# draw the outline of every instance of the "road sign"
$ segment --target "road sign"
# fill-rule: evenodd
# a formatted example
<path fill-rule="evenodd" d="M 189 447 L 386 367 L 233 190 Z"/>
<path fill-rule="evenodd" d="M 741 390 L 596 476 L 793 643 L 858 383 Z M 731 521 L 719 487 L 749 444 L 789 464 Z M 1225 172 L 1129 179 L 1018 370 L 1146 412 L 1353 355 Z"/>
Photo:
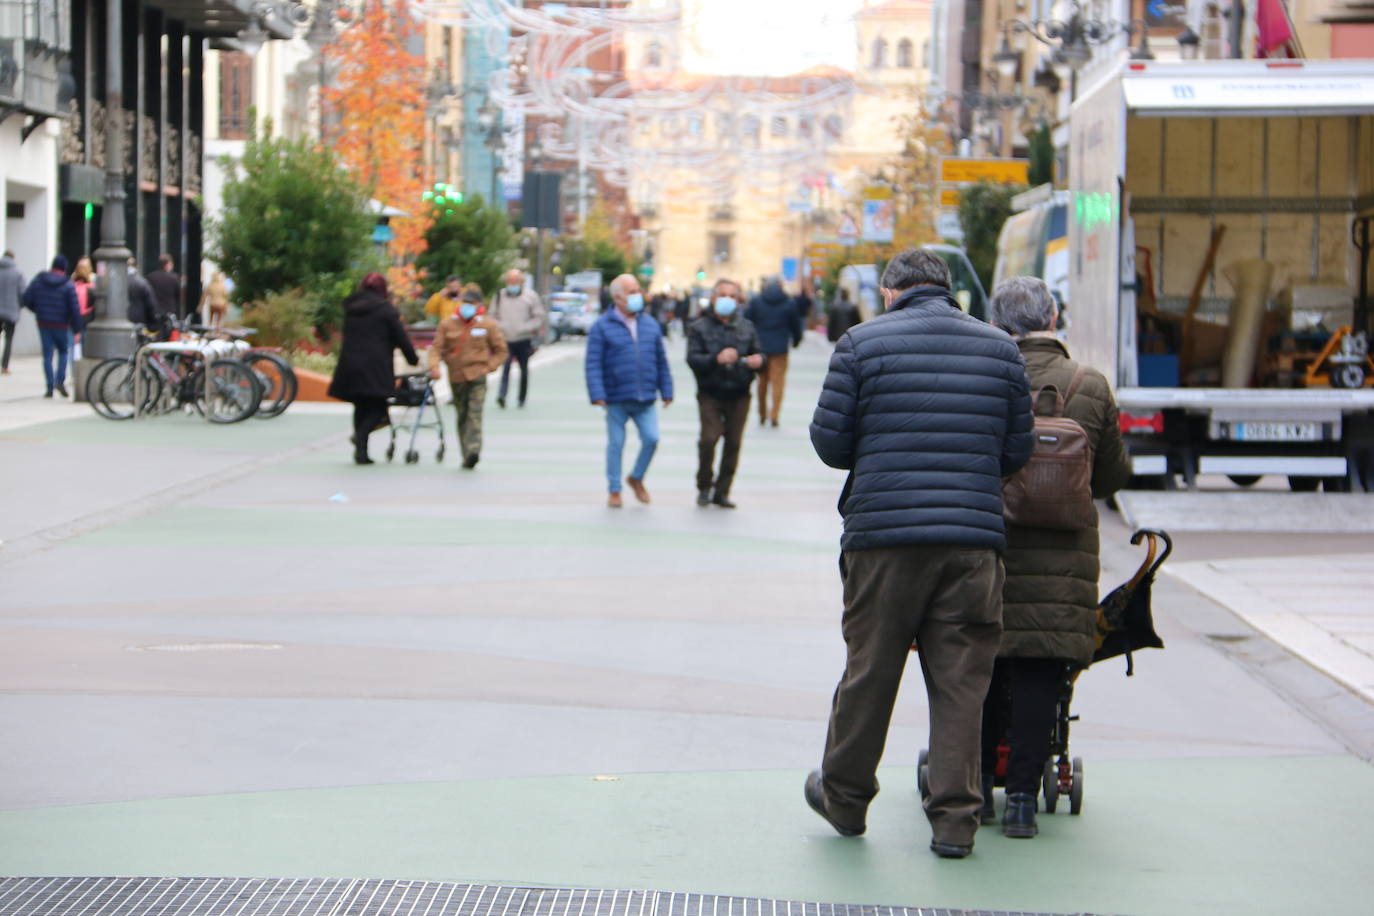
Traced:
<path fill-rule="evenodd" d="M 960 201 L 960 192 L 956 189 L 940 189 L 939 196 L 939 206 L 946 208 L 958 208 Z"/>
<path fill-rule="evenodd" d="M 940 169 L 940 181 L 946 183 L 965 183 L 981 181 L 1028 184 L 1028 173 L 1029 159 L 1001 159 L 955 158 L 941 158 Z"/>
<path fill-rule="evenodd" d="M 943 211 L 938 214 L 936 226 L 937 232 L 941 238 L 955 240 L 963 240 L 964 234 L 961 223 L 957 212 Z"/>
<path fill-rule="evenodd" d="M 843 240 L 856 240 L 859 236 L 859 228 L 852 216 L 846 213 L 843 216 L 836 234 Z"/>

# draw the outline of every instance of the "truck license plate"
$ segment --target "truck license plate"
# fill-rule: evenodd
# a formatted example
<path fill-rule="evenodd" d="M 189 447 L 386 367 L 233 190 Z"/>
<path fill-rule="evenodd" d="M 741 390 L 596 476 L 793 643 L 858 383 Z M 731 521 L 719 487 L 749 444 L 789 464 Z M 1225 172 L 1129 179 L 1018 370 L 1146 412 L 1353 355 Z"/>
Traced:
<path fill-rule="evenodd" d="M 1314 422 L 1237 422 L 1229 425 L 1230 439 L 1241 441 L 1286 442 L 1291 441 L 1321 441 L 1321 424 Z"/>

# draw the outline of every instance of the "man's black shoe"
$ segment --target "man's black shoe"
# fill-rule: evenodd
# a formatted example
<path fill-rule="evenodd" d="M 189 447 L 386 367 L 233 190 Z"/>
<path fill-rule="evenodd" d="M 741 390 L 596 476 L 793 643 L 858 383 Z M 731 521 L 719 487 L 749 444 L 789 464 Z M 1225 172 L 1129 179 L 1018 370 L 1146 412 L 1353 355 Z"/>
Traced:
<path fill-rule="evenodd" d="M 736 504 L 730 500 L 726 495 L 718 493 L 710 500 L 713 504 L 721 508 L 728 509 L 736 509 Z"/>
<path fill-rule="evenodd" d="M 1036 820 L 1036 795 L 1024 793 L 1007 794 L 1007 803 L 1003 818 L 1003 834 L 1010 838 L 1034 838 L 1038 832 Z"/>
<path fill-rule="evenodd" d="M 866 826 L 861 826 L 857 828 L 846 827 L 833 820 L 826 810 L 821 784 L 822 778 L 821 770 L 817 769 L 808 774 L 804 786 L 804 797 L 809 806 L 835 829 L 840 835 L 848 837 L 858 836 L 864 833 Z"/>
<path fill-rule="evenodd" d="M 65 398 L 70 396 L 64 385 L 59 383 L 55 385 L 56 390 L 61 396 Z"/>
<path fill-rule="evenodd" d="M 462 467 L 466 469 L 473 469 L 479 462 L 479 453 L 474 453 L 467 456 L 463 461 Z"/>
<path fill-rule="evenodd" d="M 943 843 L 932 839 L 930 846 L 931 851 L 941 858 L 961 859 L 970 855 L 972 850 L 972 844 L 961 844 Z"/>
<path fill-rule="evenodd" d="M 711 493 L 709 489 L 700 489 L 697 499 L 697 505 L 701 507 L 707 507 L 711 501 Z"/>

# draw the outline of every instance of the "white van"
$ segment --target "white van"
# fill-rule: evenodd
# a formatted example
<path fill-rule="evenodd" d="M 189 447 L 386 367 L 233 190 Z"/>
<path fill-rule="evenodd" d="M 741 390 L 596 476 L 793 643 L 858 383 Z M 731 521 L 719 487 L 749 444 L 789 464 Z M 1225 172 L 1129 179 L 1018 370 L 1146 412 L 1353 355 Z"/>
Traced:
<path fill-rule="evenodd" d="M 999 235 L 994 273 L 994 287 L 1003 280 L 1015 276 L 1031 276 L 1045 280 L 1062 311 L 1068 304 L 1069 262 L 1068 219 L 1071 194 L 1067 191 L 1053 191 L 1049 185 L 1043 185 L 1013 199 L 1013 208 L 1020 210 L 1007 219 Z"/>

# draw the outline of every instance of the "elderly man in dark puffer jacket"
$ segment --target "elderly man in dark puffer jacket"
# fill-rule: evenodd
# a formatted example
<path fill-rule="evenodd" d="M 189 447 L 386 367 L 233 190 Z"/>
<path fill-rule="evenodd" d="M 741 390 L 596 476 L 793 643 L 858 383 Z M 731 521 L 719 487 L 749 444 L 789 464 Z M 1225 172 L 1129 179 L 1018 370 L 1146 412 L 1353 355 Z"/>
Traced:
<path fill-rule="evenodd" d="M 929 699 L 930 727 L 927 815 L 933 830 L 932 852 L 957 859 L 970 853 L 982 803 L 979 770 L 981 711 L 1001 636 L 1002 554 L 1006 544 L 1000 480 L 1023 466 L 1031 454 L 1033 422 L 1023 359 L 1009 335 L 962 312 L 950 293 L 950 270 L 936 254 L 912 248 L 896 256 L 885 269 L 881 286 L 889 311 L 848 331 L 837 344 L 810 430 L 814 448 L 825 464 L 850 471 L 838 505 L 844 521 L 840 567 L 844 592 L 843 633 L 847 648 L 846 670 L 835 692 L 822 767 L 807 776 L 805 800 L 843 836 L 862 834 L 868 805 L 878 790 L 876 772 L 909 650 L 916 641 Z"/>

